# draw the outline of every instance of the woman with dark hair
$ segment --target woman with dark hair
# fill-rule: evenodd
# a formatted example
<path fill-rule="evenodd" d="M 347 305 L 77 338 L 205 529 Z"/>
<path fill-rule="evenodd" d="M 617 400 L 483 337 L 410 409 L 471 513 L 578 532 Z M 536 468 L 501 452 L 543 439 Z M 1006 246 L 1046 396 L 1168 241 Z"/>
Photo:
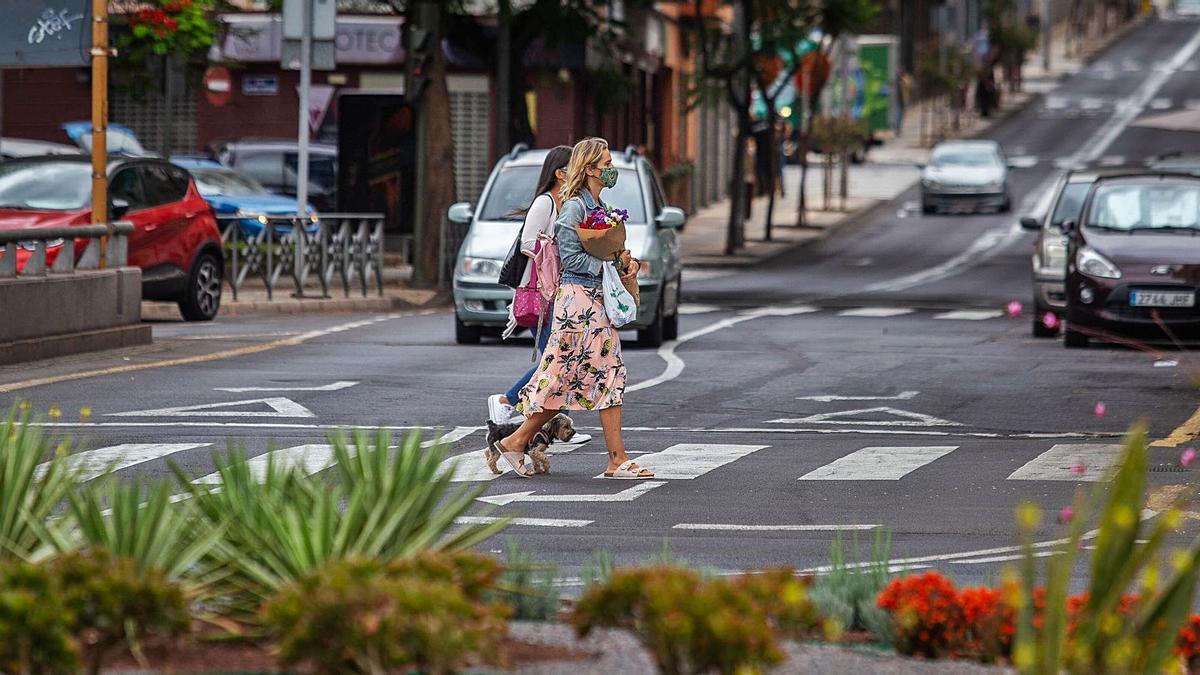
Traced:
<path fill-rule="evenodd" d="M 521 234 L 521 252 L 530 258 L 521 281 L 521 286 L 528 285 L 532 271 L 535 244 L 540 235 L 554 236 L 554 229 L 562 203 L 561 191 L 572 151 L 572 147 L 560 145 L 553 148 L 548 152 L 543 163 L 532 202 L 524 211 L 525 218 Z M 489 416 L 496 424 L 508 423 L 516 414 L 514 406 L 521 388 L 525 386 L 538 367 L 537 361 L 505 394 L 491 395 L 488 400 Z M 545 349 L 552 327 L 551 322 L 547 321 L 536 338 L 539 355 Z M 590 441 L 591 435 L 576 433 L 572 440 L 573 444 Z"/>

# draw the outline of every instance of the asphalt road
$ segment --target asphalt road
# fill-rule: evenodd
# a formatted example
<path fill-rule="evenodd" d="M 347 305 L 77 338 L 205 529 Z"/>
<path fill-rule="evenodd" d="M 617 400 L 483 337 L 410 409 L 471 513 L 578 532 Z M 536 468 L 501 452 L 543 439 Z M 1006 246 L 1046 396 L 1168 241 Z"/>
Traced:
<path fill-rule="evenodd" d="M 1012 299 L 1028 304 L 1030 236 L 1015 227 L 1018 214 L 1033 210 L 1066 161 L 1135 159 L 1172 149 L 1200 150 L 1200 136 L 1124 126 L 1142 116 L 1189 105 L 1197 77 L 1197 23 L 1163 21 L 1143 26 L 991 134 L 1013 156 L 1035 158 L 1013 175 L 1017 213 L 923 216 L 915 206 L 915 189 L 823 242 L 745 272 L 693 270 L 685 278 L 686 311 L 679 341 L 657 350 L 625 350 L 632 384 L 624 411 L 628 447 L 660 476 L 654 483 L 598 480 L 606 460 L 595 414 L 578 414 L 579 425 L 598 435 L 587 445 L 558 447 L 551 474 L 528 479 L 487 474 L 481 453 L 486 395 L 504 390 L 528 363 L 531 342 L 455 346 L 449 312 L 221 319 L 209 325 L 156 323 L 154 346 L 0 369 L 0 407 L 28 398 L 38 410 L 60 407 L 59 425 L 93 450 L 117 447 L 134 460 L 122 474 L 166 475 L 168 459 L 198 477 L 213 471 L 211 454 L 232 442 L 256 458 L 271 450 L 298 457 L 338 427 L 385 425 L 401 433 L 420 425 L 429 438 L 445 436 L 463 485 L 483 485 L 497 512 L 524 517 L 509 533 L 571 575 L 599 549 L 628 564 L 655 556 L 666 542 L 677 557 L 722 571 L 780 564 L 809 568 L 825 564 L 833 538 L 891 533 L 893 557 L 910 567 L 935 565 L 966 581 L 993 578 L 1014 552 L 1013 510 L 1024 499 L 1034 499 L 1052 514 L 1090 483 L 1071 473 L 1071 463 L 1086 460 L 1089 480 L 1110 464 L 1125 429 L 1145 418 L 1153 438 L 1164 438 L 1194 415 L 1199 364 L 1191 352 L 1162 348 L 1158 354 L 1102 345 L 1083 352 L 1029 336 L 1029 310 L 1014 319 L 1003 311 Z M 1178 449 L 1155 449 L 1155 487 L 1185 481 L 1191 472 L 1174 470 Z M 1049 522 L 1038 537 L 1053 540 L 1058 530 Z"/>

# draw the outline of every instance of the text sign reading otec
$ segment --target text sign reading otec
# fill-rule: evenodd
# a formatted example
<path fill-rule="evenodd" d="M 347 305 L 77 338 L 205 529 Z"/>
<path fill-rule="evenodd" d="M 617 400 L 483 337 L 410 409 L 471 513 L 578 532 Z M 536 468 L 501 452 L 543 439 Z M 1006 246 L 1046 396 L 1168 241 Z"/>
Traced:
<path fill-rule="evenodd" d="M 90 4 L 87 0 L 0 0 L 0 62 L 0 67 L 61 66 L 75 66 L 87 64 L 91 39 Z"/>

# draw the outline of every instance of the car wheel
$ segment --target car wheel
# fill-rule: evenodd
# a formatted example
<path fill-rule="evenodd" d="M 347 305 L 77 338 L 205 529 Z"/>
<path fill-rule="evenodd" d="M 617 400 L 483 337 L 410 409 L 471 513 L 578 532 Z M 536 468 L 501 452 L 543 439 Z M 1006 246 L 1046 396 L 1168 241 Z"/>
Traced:
<path fill-rule="evenodd" d="M 220 306 L 222 290 L 222 262 L 216 255 L 206 252 L 198 256 L 190 272 L 185 296 L 178 303 L 182 315 L 186 321 L 210 321 L 217 316 Z"/>
<path fill-rule="evenodd" d="M 926 197 L 922 194 L 921 203 L 921 209 L 924 214 L 932 214 L 936 212 L 936 207 L 928 201 Z"/>
<path fill-rule="evenodd" d="M 662 345 L 664 338 L 664 334 L 665 324 L 662 309 L 663 304 L 660 299 L 659 306 L 650 325 L 643 329 L 638 330 L 637 345 L 641 347 L 656 348 Z"/>
<path fill-rule="evenodd" d="M 1007 213 L 1011 211 L 1011 196 L 1006 195 L 1003 203 L 1000 209 L 1000 213 Z"/>
<path fill-rule="evenodd" d="M 674 340 L 678 338 L 679 312 L 679 308 L 681 296 L 681 280 L 677 284 L 677 290 L 675 306 L 675 310 L 672 314 L 664 320 L 663 331 L 663 336 L 664 340 Z"/>
<path fill-rule="evenodd" d="M 1071 329 L 1068 326 L 1064 331 L 1064 346 L 1068 348 L 1087 348 L 1090 343 L 1090 339 L 1088 335 Z"/>
<path fill-rule="evenodd" d="M 478 326 L 471 326 L 463 323 L 456 312 L 455 317 L 455 339 L 457 344 L 479 344 L 481 340 L 481 328 Z"/>

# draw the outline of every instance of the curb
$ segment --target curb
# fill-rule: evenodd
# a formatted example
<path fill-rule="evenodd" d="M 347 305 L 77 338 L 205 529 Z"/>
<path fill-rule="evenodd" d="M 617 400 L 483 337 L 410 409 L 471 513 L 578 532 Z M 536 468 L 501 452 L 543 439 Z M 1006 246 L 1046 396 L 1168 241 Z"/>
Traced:
<path fill-rule="evenodd" d="M 451 299 L 448 293 L 438 292 L 423 302 L 414 302 L 402 296 L 394 295 L 381 297 L 353 298 L 322 298 L 298 299 L 289 297 L 275 300 L 263 300 L 223 303 L 218 316 L 231 317 L 333 313 L 383 313 L 401 310 L 426 309 L 440 308 L 449 304 Z M 142 320 L 170 321 L 181 320 L 178 309 L 174 305 L 163 303 L 142 303 Z"/>

